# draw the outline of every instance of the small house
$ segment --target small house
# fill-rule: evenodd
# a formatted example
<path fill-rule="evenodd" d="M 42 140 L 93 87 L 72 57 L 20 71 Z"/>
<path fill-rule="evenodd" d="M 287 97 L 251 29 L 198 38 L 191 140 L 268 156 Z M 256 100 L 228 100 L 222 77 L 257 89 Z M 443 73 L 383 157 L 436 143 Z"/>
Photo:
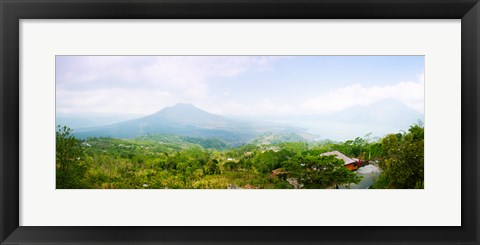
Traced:
<path fill-rule="evenodd" d="M 350 170 L 355 170 L 359 167 L 358 160 L 350 158 L 338 151 L 330 151 L 332 152 L 327 152 L 320 155 L 321 156 L 334 156 L 338 159 L 343 161 L 346 168 Z"/>

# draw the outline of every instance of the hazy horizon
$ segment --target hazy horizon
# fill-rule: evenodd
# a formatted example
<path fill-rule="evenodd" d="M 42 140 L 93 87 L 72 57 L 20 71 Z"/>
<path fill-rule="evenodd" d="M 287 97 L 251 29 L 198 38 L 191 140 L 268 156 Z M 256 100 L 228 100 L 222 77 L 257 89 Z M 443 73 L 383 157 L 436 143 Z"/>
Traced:
<path fill-rule="evenodd" d="M 270 114 L 262 115 L 234 115 L 215 113 L 211 112 L 199 107 L 194 104 L 186 102 L 178 102 L 178 103 L 167 105 L 163 107 L 152 113 L 141 114 L 141 113 L 116 112 L 110 113 L 95 112 L 65 113 L 56 113 L 56 117 L 80 117 L 85 116 L 108 117 L 114 117 L 121 116 L 135 118 L 143 117 L 151 115 L 161 111 L 164 109 L 174 107 L 180 104 L 188 104 L 193 106 L 201 110 L 214 114 L 227 117 L 236 118 L 272 118 L 287 117 L 290 115 L 280 115 L 282 114 L 274 115 L 268 115 Z M 336 111 L 325 113 L 320 113 L 298 114 L 294 116 L 306 116 L 325 115 L 329 115 L 335 113 Z M 356 105 L 339 111 L 343 111 L 349 109 L 356 106 L 364 106 L 362 105 Z M 374 104 L 382 101 L 377 101 L 371 104 Z M 424 114 L 423 111 L 419 113 Z M 408 107 L 414 110 L 414 108 Z"/>

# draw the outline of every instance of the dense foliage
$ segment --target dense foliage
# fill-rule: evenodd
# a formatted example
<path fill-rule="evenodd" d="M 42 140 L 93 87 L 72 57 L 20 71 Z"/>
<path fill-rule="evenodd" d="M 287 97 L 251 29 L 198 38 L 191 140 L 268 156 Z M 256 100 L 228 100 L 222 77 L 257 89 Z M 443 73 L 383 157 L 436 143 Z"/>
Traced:
<path fill-rule="evenodd" d="M 195 138 L 176 135 L 148 135 L 132 139 L 103 138 L 90 138 L 81 141 L 72 136 L 72 129 L 58 126 L 57 131 L 57 188 L 96 188 L 134 189 L 147 188 L 161 189 L 198 188 L 239 188 L 272 189 L 305 188 L 309 189 L 334 188 L 360 182 L 361 177 L 344 167 L 344 162 L 332 156 L 319 156 L 325 152 L 337 150 L 348 156 L 377 162 L 385 170 L 375 188 L 410 188 L 423 186 L 423 128 L 414 125 L 406 135 L 387 135 L 384 139 L 373 141 L 368 136 L 340 143 L 328 142 L 306 143 L 295 138 L 295 142 L 286 142 L 282 140 L 273 140 L 258 139 L 240 147 L 230 148 L 221 140 L 209 138 Z M 286 136 L 286 141 L 290 140 L 293 136 Z M 417 164 L 421 158 L 422 165 Z M 271 139 L 271 135 L 266 136 Z"/>
<path fill-rule="evenodd" d="M 380 162 L 380 166 L 384 171 L 372 188 L 386 188 L 403 189 L 424 188 L 424 128 L 420 125 L 413 125 L 406 133 L 400 134 L 390 134 L 386 136 L 381 140 L 381 144 L 383 152 L 383 161 Z"/>
<path fill-rule="evenodd" d="M 71 134 L 72 130 L 65 126 L 62 127 L 58 126 L 56 133 L 56 161 L 57 171 L 56 184 L 57 188 L 76 188 L 82 185 L 82 181 L 87 170 L 87 167 L 83 158 L 84 154 L 80 141 Z"/>

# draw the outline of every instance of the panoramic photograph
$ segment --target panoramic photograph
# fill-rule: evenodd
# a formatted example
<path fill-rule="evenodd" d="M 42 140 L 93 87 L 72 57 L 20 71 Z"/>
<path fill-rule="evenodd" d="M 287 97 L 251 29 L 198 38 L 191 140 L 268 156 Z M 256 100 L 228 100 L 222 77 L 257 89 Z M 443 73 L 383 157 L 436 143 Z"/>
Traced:
<path fill-rule="evenodd" d="M 56 56 L 56 164 L 56 189 L 424 189 L 424 56 Z"/>

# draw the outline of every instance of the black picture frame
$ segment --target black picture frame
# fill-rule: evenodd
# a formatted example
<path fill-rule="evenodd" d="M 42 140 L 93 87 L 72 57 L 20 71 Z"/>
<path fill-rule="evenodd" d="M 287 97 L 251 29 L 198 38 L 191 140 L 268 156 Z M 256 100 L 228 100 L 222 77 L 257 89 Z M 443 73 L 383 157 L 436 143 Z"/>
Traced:
<path fill-rule="evenodd" d="M 150 243 L 173 244 L 357 244 L 480 244 L 479 231 L 479 129 L 480 5 L 477 0 L 283 0 L 122 0 L 115 1 L 102 0 L 0 0 L 1 29 L 0 66 L 1 77 L 0 88 L 1 97 L 0 114 L 0 244 L 143 244 Z M 461 19 L 461 74 L 462 78 L 461 91 L 461 141 L 462 145 L 461 192 L 461 226 L 457 227 L 252 227 L 31 227 L 19 226 L 19 143 L 19 69 L 19 19 L 148 19 L 190 19 L 388 19 Z"/>

